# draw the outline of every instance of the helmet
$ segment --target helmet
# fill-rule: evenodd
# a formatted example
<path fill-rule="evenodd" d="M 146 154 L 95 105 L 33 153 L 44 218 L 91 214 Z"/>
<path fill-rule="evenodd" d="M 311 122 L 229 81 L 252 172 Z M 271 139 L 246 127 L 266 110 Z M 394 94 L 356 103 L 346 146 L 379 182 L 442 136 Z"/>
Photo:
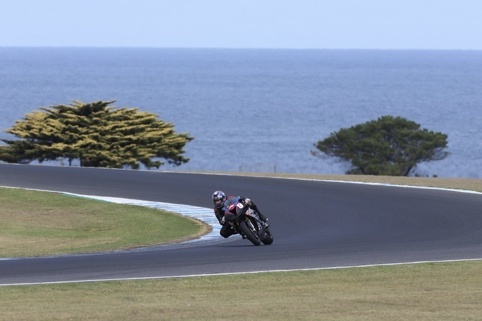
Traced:
<path fill-rule="evenodd" d="M 226 199 L 226 196 L 224 192 L 217 190 L 219 191 L 215 191 L 212 195 L 212 200 L 214 204 L 217 208 L 222 208 Z"/>

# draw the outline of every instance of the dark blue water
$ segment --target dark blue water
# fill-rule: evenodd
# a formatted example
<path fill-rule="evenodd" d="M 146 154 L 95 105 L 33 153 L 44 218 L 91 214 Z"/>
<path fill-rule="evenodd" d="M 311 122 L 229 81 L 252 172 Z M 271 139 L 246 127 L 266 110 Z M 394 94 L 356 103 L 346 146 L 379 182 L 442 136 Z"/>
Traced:
<path fill-rule="evenodd" d="M 189 163 L 175 168 L 166 165 L 163 170 L 249 171 L 339 174 L 346 170 L 346 165 L 329 159 L 321 160 L 311 156 L 312 144 L 326 137 L 332 132 L 386 115 L 401 116 L 419 123 L 423 128 L 448 134 L 450 157 L 442 161 L 421 164 L 416 170 L 419 175 L 446 177 L 482 177 L 482 51 L 272 50 L 168 49 L 17 48 L 0 48 L 0 129 L 5 130 L 26 114 L 41 107 L 80 101 L 115 100 L 118 107 L 135 107 L 158 114 L 161 119 L 174 123 L 176 132 L 189 132 L 196 139 L 186 145 L 186 156 L 191 159 Z M 10 136 L 0 132 L 2 139 Z"/>

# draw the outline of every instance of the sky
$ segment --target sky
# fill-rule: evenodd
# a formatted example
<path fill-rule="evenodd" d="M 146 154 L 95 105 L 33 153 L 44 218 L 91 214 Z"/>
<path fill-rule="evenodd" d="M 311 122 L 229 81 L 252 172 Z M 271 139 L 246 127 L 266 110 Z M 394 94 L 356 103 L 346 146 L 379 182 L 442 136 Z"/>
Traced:
<path fill-rule="evenodd" d="M 144 47 L 177 48 L 280 48 L 303 49 L 411 49 L 482 50 L 482 0 L 166 0 L 0 0 L 0 47 L 12 46 L 53 47 Z"/>

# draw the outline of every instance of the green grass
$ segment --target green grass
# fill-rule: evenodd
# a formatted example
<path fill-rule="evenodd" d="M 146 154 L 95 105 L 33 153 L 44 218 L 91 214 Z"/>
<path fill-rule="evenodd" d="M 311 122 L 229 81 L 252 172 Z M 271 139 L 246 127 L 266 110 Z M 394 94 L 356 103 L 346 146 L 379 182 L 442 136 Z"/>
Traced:
<path fill-rule="evenodd" d="M 6 287 L 0 287 L 0 321 L 33 320 L 109 320 L 115 321 L 142 320 L 272 320 L 280 321 L 311 320 L 482 320 L 482 261 L 470 262 L 418 264 L 410 265 L 313 271 L 287 272 L 133 281 Z"/>
<path fill-rule="evenodd" d="M 131 248 L 182 241 L 202 234 L 210 230 L 205 224 L 173 213 L 150 208 L 128 205 L 122 205 L 53 193 L 4 188 L 0 188 L 0 257 L 10 257 L 33 256 L 106 251 Z"/>

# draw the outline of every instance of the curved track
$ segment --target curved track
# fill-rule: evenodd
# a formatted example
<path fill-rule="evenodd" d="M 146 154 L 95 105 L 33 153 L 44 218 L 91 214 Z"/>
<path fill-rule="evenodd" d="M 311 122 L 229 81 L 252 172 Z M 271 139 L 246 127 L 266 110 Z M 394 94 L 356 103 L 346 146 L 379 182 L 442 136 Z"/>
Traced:
<path fill-rule="evenodd" d="M 143 251 L 7 260 L 0 260 L 0 284 L 27 283 L 146 277 L 160 277 L 268 270 L 297 269 L 436 260 L 470 259 L 482 257 L 482 198 L 481 194 L 459 193 L 447 191 L 299 180 L 137 171 L 12 165 L 0 164 L 0 186 L 9 186 L 156 201 L 211 207 L 210 197 L 213 190 L 221 189 L 228 193 L 245 195 L 254 199 L 260 208 L 270 219 L 275 241 L 271 246 L 254 247 L 244 239 L 199 246 L 173 249 L 168 247 Z"/>

